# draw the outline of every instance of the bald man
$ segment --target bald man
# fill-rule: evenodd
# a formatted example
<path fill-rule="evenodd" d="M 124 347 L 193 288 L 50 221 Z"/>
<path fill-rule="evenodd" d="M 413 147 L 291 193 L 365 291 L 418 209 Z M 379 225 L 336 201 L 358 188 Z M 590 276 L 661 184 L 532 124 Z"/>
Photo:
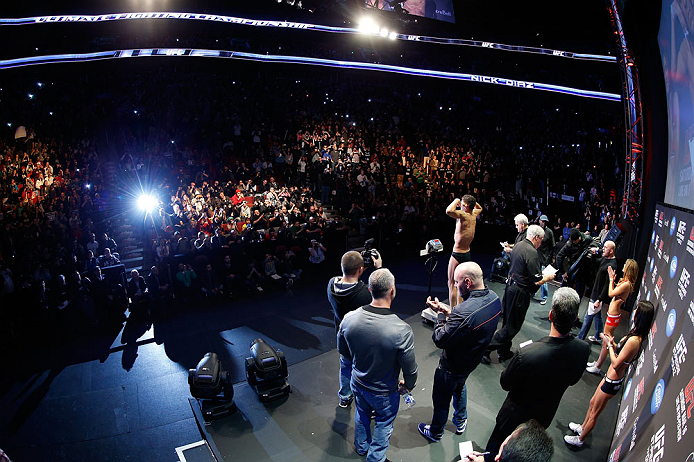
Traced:
<path fill-rule="evenodd" d="M 608 294 L 609 286 L 608 267 L 612 267 L 616 274 L 619 270 L 617 261 L 615 257 L 615 242 L 608 240 L 603 243 L 602 256 L 599 268 L 596 275 L 587 310 L 585 316 L 582 328 L 578 335 L 579 339 L 583 340 L 587 334 L 594 319 L 595 320 L 596 332 L 596 336 L 589 336 L 588 340 L 594 343 L 598 343 L 603 329 L 603 325 L 601 313 L 603 305 L 609 306 L 611 299 Z"/>
<path fill-rule="evenodd" d="M 446 214 L 456 220 L 456 225 L 454 235 L 454 244 L 448 267 L 448 278 L 449 300 L 450 306 L 455 306 L 458 302 L 458 295 L 454 279 L 454 271 L 458 265 L 471 260 L 470 251 L 470 246 L 475 234 L 477 216 L 482 212 L 482 208 L 471 195 L 465 195 L 460 199 L 455 198 L 446 210 Z"/>
<path fill-rule="evenodd" d="M 439 364 L 435 371 L 432 398 L 434 409 L 431 425 L 420 423 L 418 428 L 421 434 L 430 441 L 437 442 L 441 439 L 448 416 L 449 407 L 452 397 L 454 410 L 453 420 L 458 436 L 466 430 L 467 414 L 466 408 L 467 398 L 466 380 L 470 373 L 477 367 L 491 340 L 501 314 L 501 303 L 497 295 L 484 286 L 482 269 L 476 262 L 465 262 L 456 267 L 454 275 L 455 284 L 462 301 L 453 308 L 429 297 L 426 304 L 439 313 L 432 337 L 436 346 L 442 349 Z"/>

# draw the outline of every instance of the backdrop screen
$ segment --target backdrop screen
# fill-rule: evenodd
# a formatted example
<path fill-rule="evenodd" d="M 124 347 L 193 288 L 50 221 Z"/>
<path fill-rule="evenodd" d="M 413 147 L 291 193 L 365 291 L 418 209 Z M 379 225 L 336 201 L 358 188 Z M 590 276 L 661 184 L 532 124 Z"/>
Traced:
<path fill-rule="evenodd" d="M 399 2 L 395 0 L 366 0 L 366 7 L 379 9 L 389 11 L 400 11 L 400 7 L 410 13 L 408 14 L 455 23 L 455 18 L 453 8 L 453 0 L 407 0 Z"/>
<path fill-rule="evenodd" d="M 637 300 L 649 300 L 656 308 L 655 321 L 638 357 L 631 364 L 626 376 L 622 394 L 612 399 L 621 399 L 615 431 L 609 456 L 609 462 L 626 461 L 666 461 L 694 461 L 694 434 L 687 434 L 694 409 L 694 357 L 688 360 L 688 348 L 694 334 L 694 286 L 690 287 L 694 265 L 694 214 L 662 204 L 656 207 L 650 245 Z"/>
<path fill-rule="evenodd" d="M 663 0 L 660 26 L 658 38 L 666 85 L 669 129 L 668 169 L 665 202 L 687 208 L 694 209 L 694 93 L 694 29 L 694 0 Z"/>

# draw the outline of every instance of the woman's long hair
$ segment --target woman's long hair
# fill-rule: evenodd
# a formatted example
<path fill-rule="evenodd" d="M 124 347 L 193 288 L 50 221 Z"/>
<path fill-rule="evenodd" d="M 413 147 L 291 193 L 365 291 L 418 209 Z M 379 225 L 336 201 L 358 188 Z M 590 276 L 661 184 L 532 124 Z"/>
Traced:
<path fill-rule="evenodd" d="M 638 277 L 638 273 L 639 269 L 638 263 L 632 259 L 627 259 L 625 263 L 624 268 L 623 275 L 619 282 L 620 283 L 628 281 L 630 285 L 630 293 L 634 290 L 635 283 Z"/>
<path fill-rule="evenodd" d="M 648 334 L 651 329 L 655 314 L 655 310 L 653 304 L 648 301 L 640 301 L 637 305 L 635 314 L 634 315 L 634 326 L 620 342 L 618 348 L 619 350 L 631 336 L 637 336 L 642 341 Z"/>

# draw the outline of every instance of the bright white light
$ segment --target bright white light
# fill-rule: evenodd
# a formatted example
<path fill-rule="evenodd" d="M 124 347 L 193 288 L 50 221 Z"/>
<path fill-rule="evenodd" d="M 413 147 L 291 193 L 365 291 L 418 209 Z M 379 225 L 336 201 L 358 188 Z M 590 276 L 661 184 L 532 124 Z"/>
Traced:
<path fill-rule="evenodd" d="M 389 37 L 391 40 L 395 40 L 397 37 L 397 33 L 393 31 L 391 31 L 389 35 Z"/>
<path fill-rule="evenodd" d="M 52 111 L 48 113 L 50 114 L 48 115 L 51 115 L 52 117 L 53 113 Z"/>
<path fill-rule="evenodd" d="M 175 141 L 173 140 L 171 140 L 171 144 L 175 144 Z"/>
<path fill-rule="evenodd" d="M 349 114 L 346 114 L 345 117 L 348 118 L 349 118 Z"/>
<path fill-rule="evenodd" d="M 91 188 L 91 184 L 87 183 L 86 185 L 85 183 L 85 186 L 88 190 L 89 189 Z"/>
<path fill-rule="evenodd" d="M 138 114 L 138 111 L 136 110 L 133 111 L 134 114 Z"/>
<path fill-rule="evenodd" d="M 29 93 L 28 96 L 29 99 L 33 99 L 34 95 L 31 93 Z"/>
<path fill-rule="evenodd" d="M 7 126 L 10 127 L 12 126 L 12 123 L 7 123 Z"/>
<path fill-rule="evenodd" d="M 137 199 L 137 204 L 141 211 L 150 212 L 157 206 L 157 200 L 154 196 L 147 194 L 143 194 Z"/>
<path fill-rule="evenodd" d="M 37 85 L 39 88 L 43 86 L 43 83 L 39 82 L 37 82 Z"/>
<path fill-rule="evenodd" d="M 383 37 L 388 37 L 389 33 L 389 32 L 387 28 L 382 28 L 380 31 L 380 35 Z"/>
<path fill-rule="evenodd" d="M 371 18 L 367 17 L 363 17 L 358 23 L 358 30 L 363 33 L 369 33 L 372 31 L 374 24 Z"/>

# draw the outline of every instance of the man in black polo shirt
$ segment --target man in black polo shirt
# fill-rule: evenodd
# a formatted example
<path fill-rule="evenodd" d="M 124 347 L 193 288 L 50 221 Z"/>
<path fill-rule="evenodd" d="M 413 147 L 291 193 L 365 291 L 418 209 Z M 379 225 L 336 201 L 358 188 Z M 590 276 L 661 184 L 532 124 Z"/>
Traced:
<path fill-rule="evenodd" d="M 511 348 L 513 339 L 520 330 L 524 321 L 531 299 L 541 285 L 555 276 L 549 274 L 543 277 L 540 257 L 537 251 L 544 237 L 544 231 L 539 225 L 530 225 L 527 229 L 526 237 L 514 245 L 510 258 L 511 262 L 502 304 L 503 317 L 502 322 L 502 328 L 496 332 L 486 352 L 481 361 L 484 364 L 490 364 L 490 353 L 495 350 L 499 350 L 499 361 L 512 358 Z"/>

